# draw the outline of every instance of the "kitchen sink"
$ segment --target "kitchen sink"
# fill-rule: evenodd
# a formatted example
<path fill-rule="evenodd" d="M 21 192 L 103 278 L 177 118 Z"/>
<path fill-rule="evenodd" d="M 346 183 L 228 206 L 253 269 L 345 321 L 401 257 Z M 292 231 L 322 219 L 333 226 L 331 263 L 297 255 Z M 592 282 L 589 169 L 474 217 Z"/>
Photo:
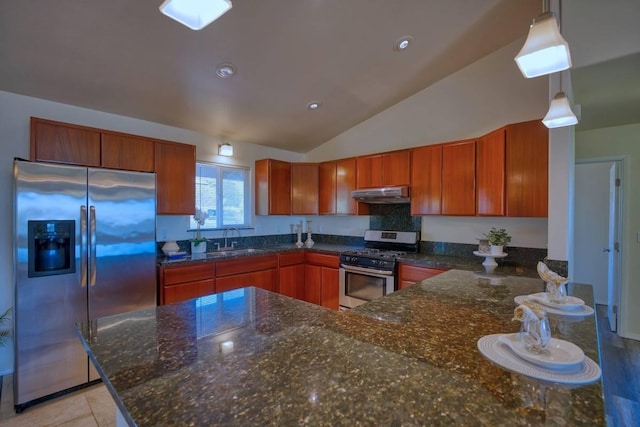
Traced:
<path fill-rule="evenodd" d="M 206 254 L 209 256 L 216 257 L 237 256 L 241 255 L 261 253 L 266 252 L 262 249 L 248 248 L 242 248 L 238 249 L 224 250 L 209 252 Z"/>

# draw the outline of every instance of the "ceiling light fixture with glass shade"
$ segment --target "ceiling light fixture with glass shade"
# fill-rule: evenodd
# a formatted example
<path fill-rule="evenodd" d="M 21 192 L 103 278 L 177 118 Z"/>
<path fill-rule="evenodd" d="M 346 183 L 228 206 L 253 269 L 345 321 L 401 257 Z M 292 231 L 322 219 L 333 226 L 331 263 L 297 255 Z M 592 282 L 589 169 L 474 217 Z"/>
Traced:
<path fill-rule="evenodd" d="M 571 108 L 569 100 L 564 92 L 560 91 L 555 95 L 550 104 L 549 110 L 541 122 L 548 128 L 555 128 L 575 125 L 579 121 Z"/>
<path fill-rule="evenodd" d="M 520 52 L 516 55 L 515 60 L 522 74 L 527 78 L 531 78 L 549 74 L 567 69 L 571 67 L 571 58 L 568 44 L 561 34 L 559 26 L 552 12 L 549 11 L 549 0 L 543 0 L 543 13 L 535 18 L 531 26 L 525 43 Z"/>
<path fill-rule="evenodd" d="M 224 144 L 219 144 L 218 147 L 218 154 L 221 156 L 232 157 L 233 155 L 233 147 L 230 143 L 226 142 L 222 143 Z"/>
<path fill-rule="evenodd" d="M 177 21 L 193 30 L 199 30 L 205 27 L 232 8 L 232 4 L 230 0 L 165 0 L 159 8 L 163 14 Z"/>

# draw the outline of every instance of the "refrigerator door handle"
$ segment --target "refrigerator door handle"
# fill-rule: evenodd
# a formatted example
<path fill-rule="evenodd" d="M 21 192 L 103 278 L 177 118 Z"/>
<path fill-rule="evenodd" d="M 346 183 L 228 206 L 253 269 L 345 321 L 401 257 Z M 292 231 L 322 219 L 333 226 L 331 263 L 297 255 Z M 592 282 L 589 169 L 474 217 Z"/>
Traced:
<path fill-rule="evenodd" d="M 87 284 L 87 217 L 87 209 L 85 205 L 80 206 L 80 229 L 81 237 L 80 248 L 81 252 L 80 257 L 80 283 L 81 287 L 85 287 Z"/>
<path fill-rule="evenodd" d="M 90 286 L 95 286 L 96 282 L 96 215 L 95 206 L 90 206 L 89 211 L 89 222 L 90 232 L 89 236 L 90 242 L 89 265 L 89 274 L 90 278 L 89 283 Z"/>

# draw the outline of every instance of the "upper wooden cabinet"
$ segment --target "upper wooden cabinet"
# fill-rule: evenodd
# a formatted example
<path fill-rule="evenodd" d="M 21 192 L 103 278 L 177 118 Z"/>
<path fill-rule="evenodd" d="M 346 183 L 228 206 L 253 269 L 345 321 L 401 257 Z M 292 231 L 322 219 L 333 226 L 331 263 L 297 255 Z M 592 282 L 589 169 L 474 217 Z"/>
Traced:
<path fill-rule="evenodd" d="M 102 167 L 127 170 L 149 172 L 153 172 L 155 167 L 154 158 L 154 140 L 117 133 L 101 132 L 101 163 Z"/>
<path fill-rule="evenodd" d="M 513 217 L 548 217 L 548 129 L 538 120 L 531 121 L 513 124 L 506 126 L 506 215 Z"/>
<path fill-rule="evenodd" d="M 478 215 L 488 215 L 518 217 L 547 217 L 548 210 L 548 130 L 539 120 L 535 120 L 506 126 L 480 138 L 477 145 L 477 175 L 478 179 L 477 194 L 478 200 L 477 205 Z"/>
<path fill-rule="evenodd" d="M 291 167 L 290 163 L 271 159 L 264 159 L 255 161 L 255 211 L 256 215 L 291 215 Z"/>
<path fill-rule="evenodd" d="M 171 142 L 155 141 L 155 170 L 157 174 L 157 213 L 171 215 L 192 215 L 195 211 L 195 171 L 196 153 L 195 146 Z"/>
<path fill-rule="evenodd" d="M 387 186 L 409 185 L 411 177 L 410 173 L 411 161 L 411 153 L 409 149 L 399 151 L 360 157 L 357 158 L 357 189 Z"/>
<path fill-rule="evenodd" d="M 367 215 L 369 212 L 369 206 L 363 203 L 358 202 L 351 197 L 351 192 L 356 189 L 356 174 L 357 162 L 355 158 L 349 158 L 340 160 L 321 163 L 319 166 L 319 214 L 324 215 L 329 215 L 333 214 L 342 215 L 356 215 L 354 214 Z"/>
<path fill-rule="evenodd" d="M 476 146 L 476 169 L 477 189 L 476 193 L 477 201 L 477 215 L 484 216 L 498 216 L 505 215 L 505 179 L 506 129 L 501 128 L 478 139 Z"/>
<path fill-rule="evenodd" d="M 411 182 L 411 215 L 441 215 L 441 194 L 442 172 L 442 145 L 430 145 L 414 149 L 412 153 Z"/>
<path fill-rule="evenodd" d="M 310 215 L 317 215 L 319 207 L 318 199 L 319 185 L 319 167 L 317 163 L 291 163 L 291 214 Z"/>
<path fill-rule="evenodd" d="M 466 141 L 444 144 L 442 148 L 442 215 L 475 215 L 475 139 Z"/>
<path fill-rule="evenodd" d="M 97 167 L 101 167 L 101 142 L 100 131 L 96 129 L 36 118 L 32 117 L 30 121 L 31 135 L 30 160 L 34 161 L 51 162 Z"/>

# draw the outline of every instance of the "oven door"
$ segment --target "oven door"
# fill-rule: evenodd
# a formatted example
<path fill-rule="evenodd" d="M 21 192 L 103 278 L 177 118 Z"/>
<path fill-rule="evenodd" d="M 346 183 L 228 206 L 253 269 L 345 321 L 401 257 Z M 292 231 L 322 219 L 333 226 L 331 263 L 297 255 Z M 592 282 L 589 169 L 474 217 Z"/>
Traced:
<path fill-rule="evenodd" d="M 340 264 L 340 286 L 339 303 L 341 307 L 352 308 L 370 301 L 377 299 L 394 291 L 395 287 L 394 272 Z"/>

